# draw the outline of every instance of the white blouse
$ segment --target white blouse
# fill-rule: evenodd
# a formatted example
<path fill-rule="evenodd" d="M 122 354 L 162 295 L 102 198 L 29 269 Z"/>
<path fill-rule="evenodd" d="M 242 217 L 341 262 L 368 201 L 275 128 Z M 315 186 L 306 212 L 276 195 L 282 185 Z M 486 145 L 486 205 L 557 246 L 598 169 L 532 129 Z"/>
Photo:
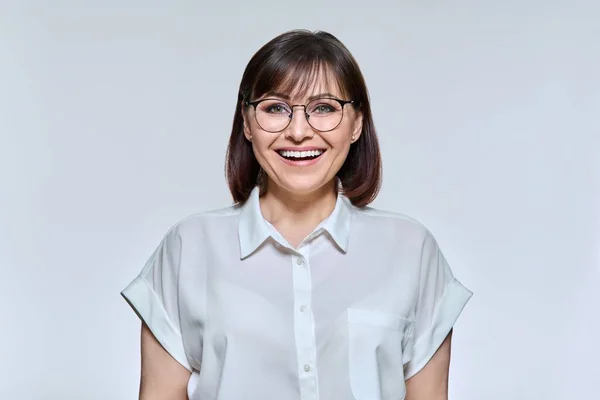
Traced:
<path fill-rule="evenodd" d="M 472 294 L 454 276 L 431 233 L 421 224 L 406 216 L 368 208 L 355 208 L 344 195 L 339 195 L 334 212 L 294 249 L 261 214 L 257 187 L 245 204 L 189 216 L 170 229 L 139 275 L 121 293 L 148 326 L 167 352 L 192 373 L 188 386 L 189 400 L 289 399 L 316 400 L 402 400 L 405 395 L 405 381 L 425 366 L 449 332 Z"/>

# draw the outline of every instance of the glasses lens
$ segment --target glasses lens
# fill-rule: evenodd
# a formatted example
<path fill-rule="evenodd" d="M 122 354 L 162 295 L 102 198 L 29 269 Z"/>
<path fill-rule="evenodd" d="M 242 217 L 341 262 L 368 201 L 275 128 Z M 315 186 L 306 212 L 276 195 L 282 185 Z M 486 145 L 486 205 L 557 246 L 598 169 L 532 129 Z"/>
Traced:
<path fill-rule="evenodd" d="M 261 128 L 266 131 L 273 132 L 278 132 L 286 128 L 290 121 L 289 117 L 292 111 L 289 105 L 280 100 L 272 99 L 267 99 L 256 105 L 256 119 Z"/>
<path fill-rule="evenodd" d="M 335 129 L 341 122 L 343 114 L 343 109 L 340 103 L 333 99 L 316 99 L 309 103 L 306 108 L 306 111 L 309 117 L 308 121 L 313 128 L 320 131 L 329 131 Z"/>

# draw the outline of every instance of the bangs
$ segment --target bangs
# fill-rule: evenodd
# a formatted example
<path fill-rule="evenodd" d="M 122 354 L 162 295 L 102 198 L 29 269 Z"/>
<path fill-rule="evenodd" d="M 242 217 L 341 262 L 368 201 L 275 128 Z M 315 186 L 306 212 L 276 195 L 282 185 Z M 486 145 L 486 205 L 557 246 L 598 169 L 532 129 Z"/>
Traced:
<path fill-rule="evenodd" d="M 291 99 L 303 99 L 311 95 L 327 93 L 333 94 L 337 91 L 342 98 L 348 94 L 344 87 L 340 84 L 343 80 L 338 71 L 334 69 L 328 60 L 314 55 L 306 57 L 300 55 L 295 57 L 288 53 L 281 58 L 265 65 L 258 75 L 252 93 L 253 100 L 271 94 Z"/>

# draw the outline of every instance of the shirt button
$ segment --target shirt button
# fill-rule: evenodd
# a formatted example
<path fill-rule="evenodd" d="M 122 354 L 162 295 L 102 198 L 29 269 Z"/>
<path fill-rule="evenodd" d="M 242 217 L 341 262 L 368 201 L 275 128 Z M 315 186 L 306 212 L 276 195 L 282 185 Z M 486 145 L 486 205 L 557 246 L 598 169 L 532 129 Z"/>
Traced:
<path fill-rule="evenodd" d="M 311 369 L 310 365 L 306 364 L 305 366 L 304 364 L 304 370 L 305 372 L 309 372 Z"/>
<path fill-rule="evenodd" d="M 300 306 L 300 311 L 303 312 L 305 311 L 307 307 L 305 305 L 301 305 L 303 306 Z"/>
<path fill-rule="evenodd" d="M 302 258 L 298 258 L 296 261 L 297 264 L 299 265 L 303 265 L 304 262 Z"/>

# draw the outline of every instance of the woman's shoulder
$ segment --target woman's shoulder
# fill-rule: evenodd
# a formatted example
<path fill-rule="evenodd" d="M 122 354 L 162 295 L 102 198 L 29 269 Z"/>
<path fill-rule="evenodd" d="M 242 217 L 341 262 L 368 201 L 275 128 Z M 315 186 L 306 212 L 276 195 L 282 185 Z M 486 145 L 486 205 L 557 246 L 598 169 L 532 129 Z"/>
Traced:
<path fill-rule="evenodd" d="M 356 214 L 360 221 L 366 225 L 365 228 L 379 229 L 393 229 L 404 234 L 411 234 L 421 236 L 432 236 L 431 232 L 427 226 L 415 217 L 401 212 L 382 209 L 369 206 L 356 209 Z"/>
<path fill-rule="evenodd" d="M 200 211 L 184 216 L 172 223 L 165 233 L 165 237 L 195 236 L 202 232 L 210 231 L 215 233 L 222 229 L 226 231 L 231 227 L 237 227 L 238 218 L 240 211 L 240 207 L 236 205 L 232 205 L 226 207 L 215 209 Z"/>

